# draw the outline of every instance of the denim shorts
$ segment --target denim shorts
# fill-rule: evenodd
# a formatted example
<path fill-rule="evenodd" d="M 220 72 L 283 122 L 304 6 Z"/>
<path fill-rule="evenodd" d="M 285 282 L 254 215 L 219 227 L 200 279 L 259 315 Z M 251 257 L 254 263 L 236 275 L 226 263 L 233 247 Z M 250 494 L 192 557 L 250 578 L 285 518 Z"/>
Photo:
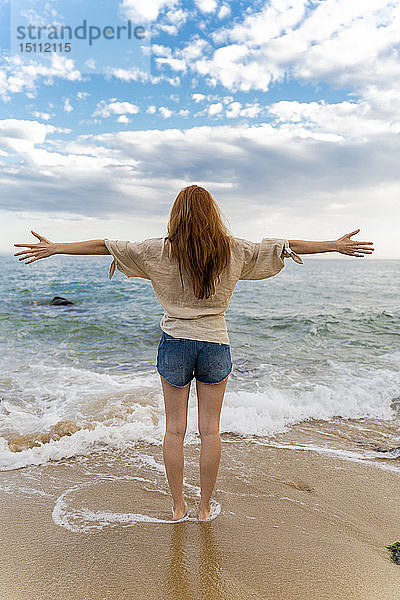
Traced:
<path fill-rule="evenodd" d="M 227 378 L 232 369 L 230 346 L 226 344 L 173 337 L 163 331 L 158 347 L 157 362 L 157 369 L 160 375 L 171 384 L 178 387 L 184 387 L 195 377 L 198 381 L 209 384 L 216 384 Z"/>

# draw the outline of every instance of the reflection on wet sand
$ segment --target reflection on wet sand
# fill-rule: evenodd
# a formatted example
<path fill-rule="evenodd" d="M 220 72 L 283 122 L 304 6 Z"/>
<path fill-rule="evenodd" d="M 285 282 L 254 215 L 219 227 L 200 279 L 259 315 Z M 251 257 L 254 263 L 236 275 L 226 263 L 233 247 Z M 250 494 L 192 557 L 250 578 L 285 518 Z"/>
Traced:
<path fill-rule="evenodd" d="M 202 591 L 202 598 L 206 600 L 218 599 L 223 600 L 233 597 L 227 592 L 222 579 L 222 570 L 220 552 L 215 538 L 213 534 L 212 523 L 205 523 L 200 526 L 201 549 L 199 569 Z"/>
<path fill-rule="evenodd" d="M 181 600 L 190 600 L 192 597 L 189 590 L 189 570 L 187 564 L 187 560 L 185 557 L 185 542 L 187 538 L 187 524 L 180 523 L 172 526 L 169 554 L 167 577 L 167 597 L 173 599 L 178 598 Z"/>
<path fill-rule="evenodd" d="M 185 522 L 172 526 L 166 585 L 167 589 L 167 598 L 183 600 L 191 600 L 198 598 L 205 600 L 229 600 L 233 598 L 232 594 L 228 592 L 222 578 L 221 554 L 213 532 L 213 523 L 200 524 L 195 528 Z M 199 553 L 193 551 L 197 543 L 199 543 Z M 198 560 L 192 558 L 194 554 Z"/>

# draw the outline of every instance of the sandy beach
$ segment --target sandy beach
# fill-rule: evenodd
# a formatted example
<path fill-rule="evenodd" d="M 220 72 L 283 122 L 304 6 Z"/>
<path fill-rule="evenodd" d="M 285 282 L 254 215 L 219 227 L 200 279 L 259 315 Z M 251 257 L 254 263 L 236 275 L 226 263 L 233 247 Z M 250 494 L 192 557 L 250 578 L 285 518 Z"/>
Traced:
<path fill-rule="evenodd" d="M 155 477 L 141 477 L 141 468 L 135 465 L 134 450 L 119 455 L 108 451 L 3 473 L 1 498 L 1 532 L 2 566 L 0 580 L 0 597 L 5 600 L 162 599 L 203 599 L 338 600 L 350 598 L 364 600 L 394 600 L 400 596 L 400 567 L 392 562 L 385 546 L 400 539 L 399 475 L 389 467 L 379 468 L 378 463 L 343 460 L 333 453 L 324 455 L 310 449 L 295 449 L 302 432 L 295 429 L 268 442 L 257 440 L 250 444 L 232 436 L 224 436 L 222 464 L 214 498 L 221 504 L 221 514 L 210 523 L 183 522 L 179 524 L 113 521 L 110 515 L 139 514 L 169 520 L 170 506 L 161 466 L 161 448 L 150 445 L 140 447 L 147 455 L 147 471 L 153 460 Z M 199 448 L 190 444 L 186 449 L 186 478 L 189 504 L 195 506 L 196 464 Z M 102 522 L 95 516 L 103 514 Z"/>

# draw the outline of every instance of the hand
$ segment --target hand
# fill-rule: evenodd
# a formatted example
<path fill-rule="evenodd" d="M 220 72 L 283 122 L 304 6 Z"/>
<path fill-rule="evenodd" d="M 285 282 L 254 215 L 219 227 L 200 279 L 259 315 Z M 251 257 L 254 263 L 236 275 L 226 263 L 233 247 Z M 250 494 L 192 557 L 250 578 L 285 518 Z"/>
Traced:
<path fill-rule="evenodd" d="M 337 240 L 337 251 L 340 253 L 352 256 L 358 257 L 362 257 L 366 254 L 371 254 L 375 250 L 372 246 L 373 242 L 362 242 L 349 239 L 354 235 L 358 233 L 361 229 L 358 229 L 350 233 L 346 234 Z"/>
<path fill-rule="evenodd" d="M 18 256 L 23 255 L 17 260 L 21 261 L 25 261 L 27 259 L 31 259 L 24 263 L 29 264 L 40 259 L 49 257 L 55 254 L 55 246 L 48 240 L 44 237 L 33 231 L 30 232 L 39 240 L 39 243 L 33 244 L 14 244 L 15 247 L 22 247 L 29 248 L 14 254 L 14 256 Z"/>

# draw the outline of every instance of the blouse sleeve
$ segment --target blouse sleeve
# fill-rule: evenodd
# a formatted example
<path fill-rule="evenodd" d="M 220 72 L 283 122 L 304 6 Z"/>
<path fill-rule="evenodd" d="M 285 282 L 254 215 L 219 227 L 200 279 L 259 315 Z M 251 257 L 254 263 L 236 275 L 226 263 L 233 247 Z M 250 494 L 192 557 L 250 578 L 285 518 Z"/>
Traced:
<path fill-rule="evenodd" d="M 242 270 L 239 279 L 252 280 L 266 279 L 275 275 L 281 271 L 284 266 L 284 258 L 290 257 L 299 264 L 303 264 L 302 260 L 290 247 L 287 239 L 273 238 L 265 238 L 260 242 L 256 243 L 245 240 L 244 247 L 244 260 Z"/>
<path fill-rule="evenodd" d="M 144 259 L 144 249 L 141 242 L 135 242 L 105 239 L 104 242 L 106 247 L 109 251 L 113 258 L 109 271 L 109 280 L 113 277 L 116 268 L 128 277 L 141 277 L 147 279 L 151 279 L 146 271 L 146 267 Z"/>

